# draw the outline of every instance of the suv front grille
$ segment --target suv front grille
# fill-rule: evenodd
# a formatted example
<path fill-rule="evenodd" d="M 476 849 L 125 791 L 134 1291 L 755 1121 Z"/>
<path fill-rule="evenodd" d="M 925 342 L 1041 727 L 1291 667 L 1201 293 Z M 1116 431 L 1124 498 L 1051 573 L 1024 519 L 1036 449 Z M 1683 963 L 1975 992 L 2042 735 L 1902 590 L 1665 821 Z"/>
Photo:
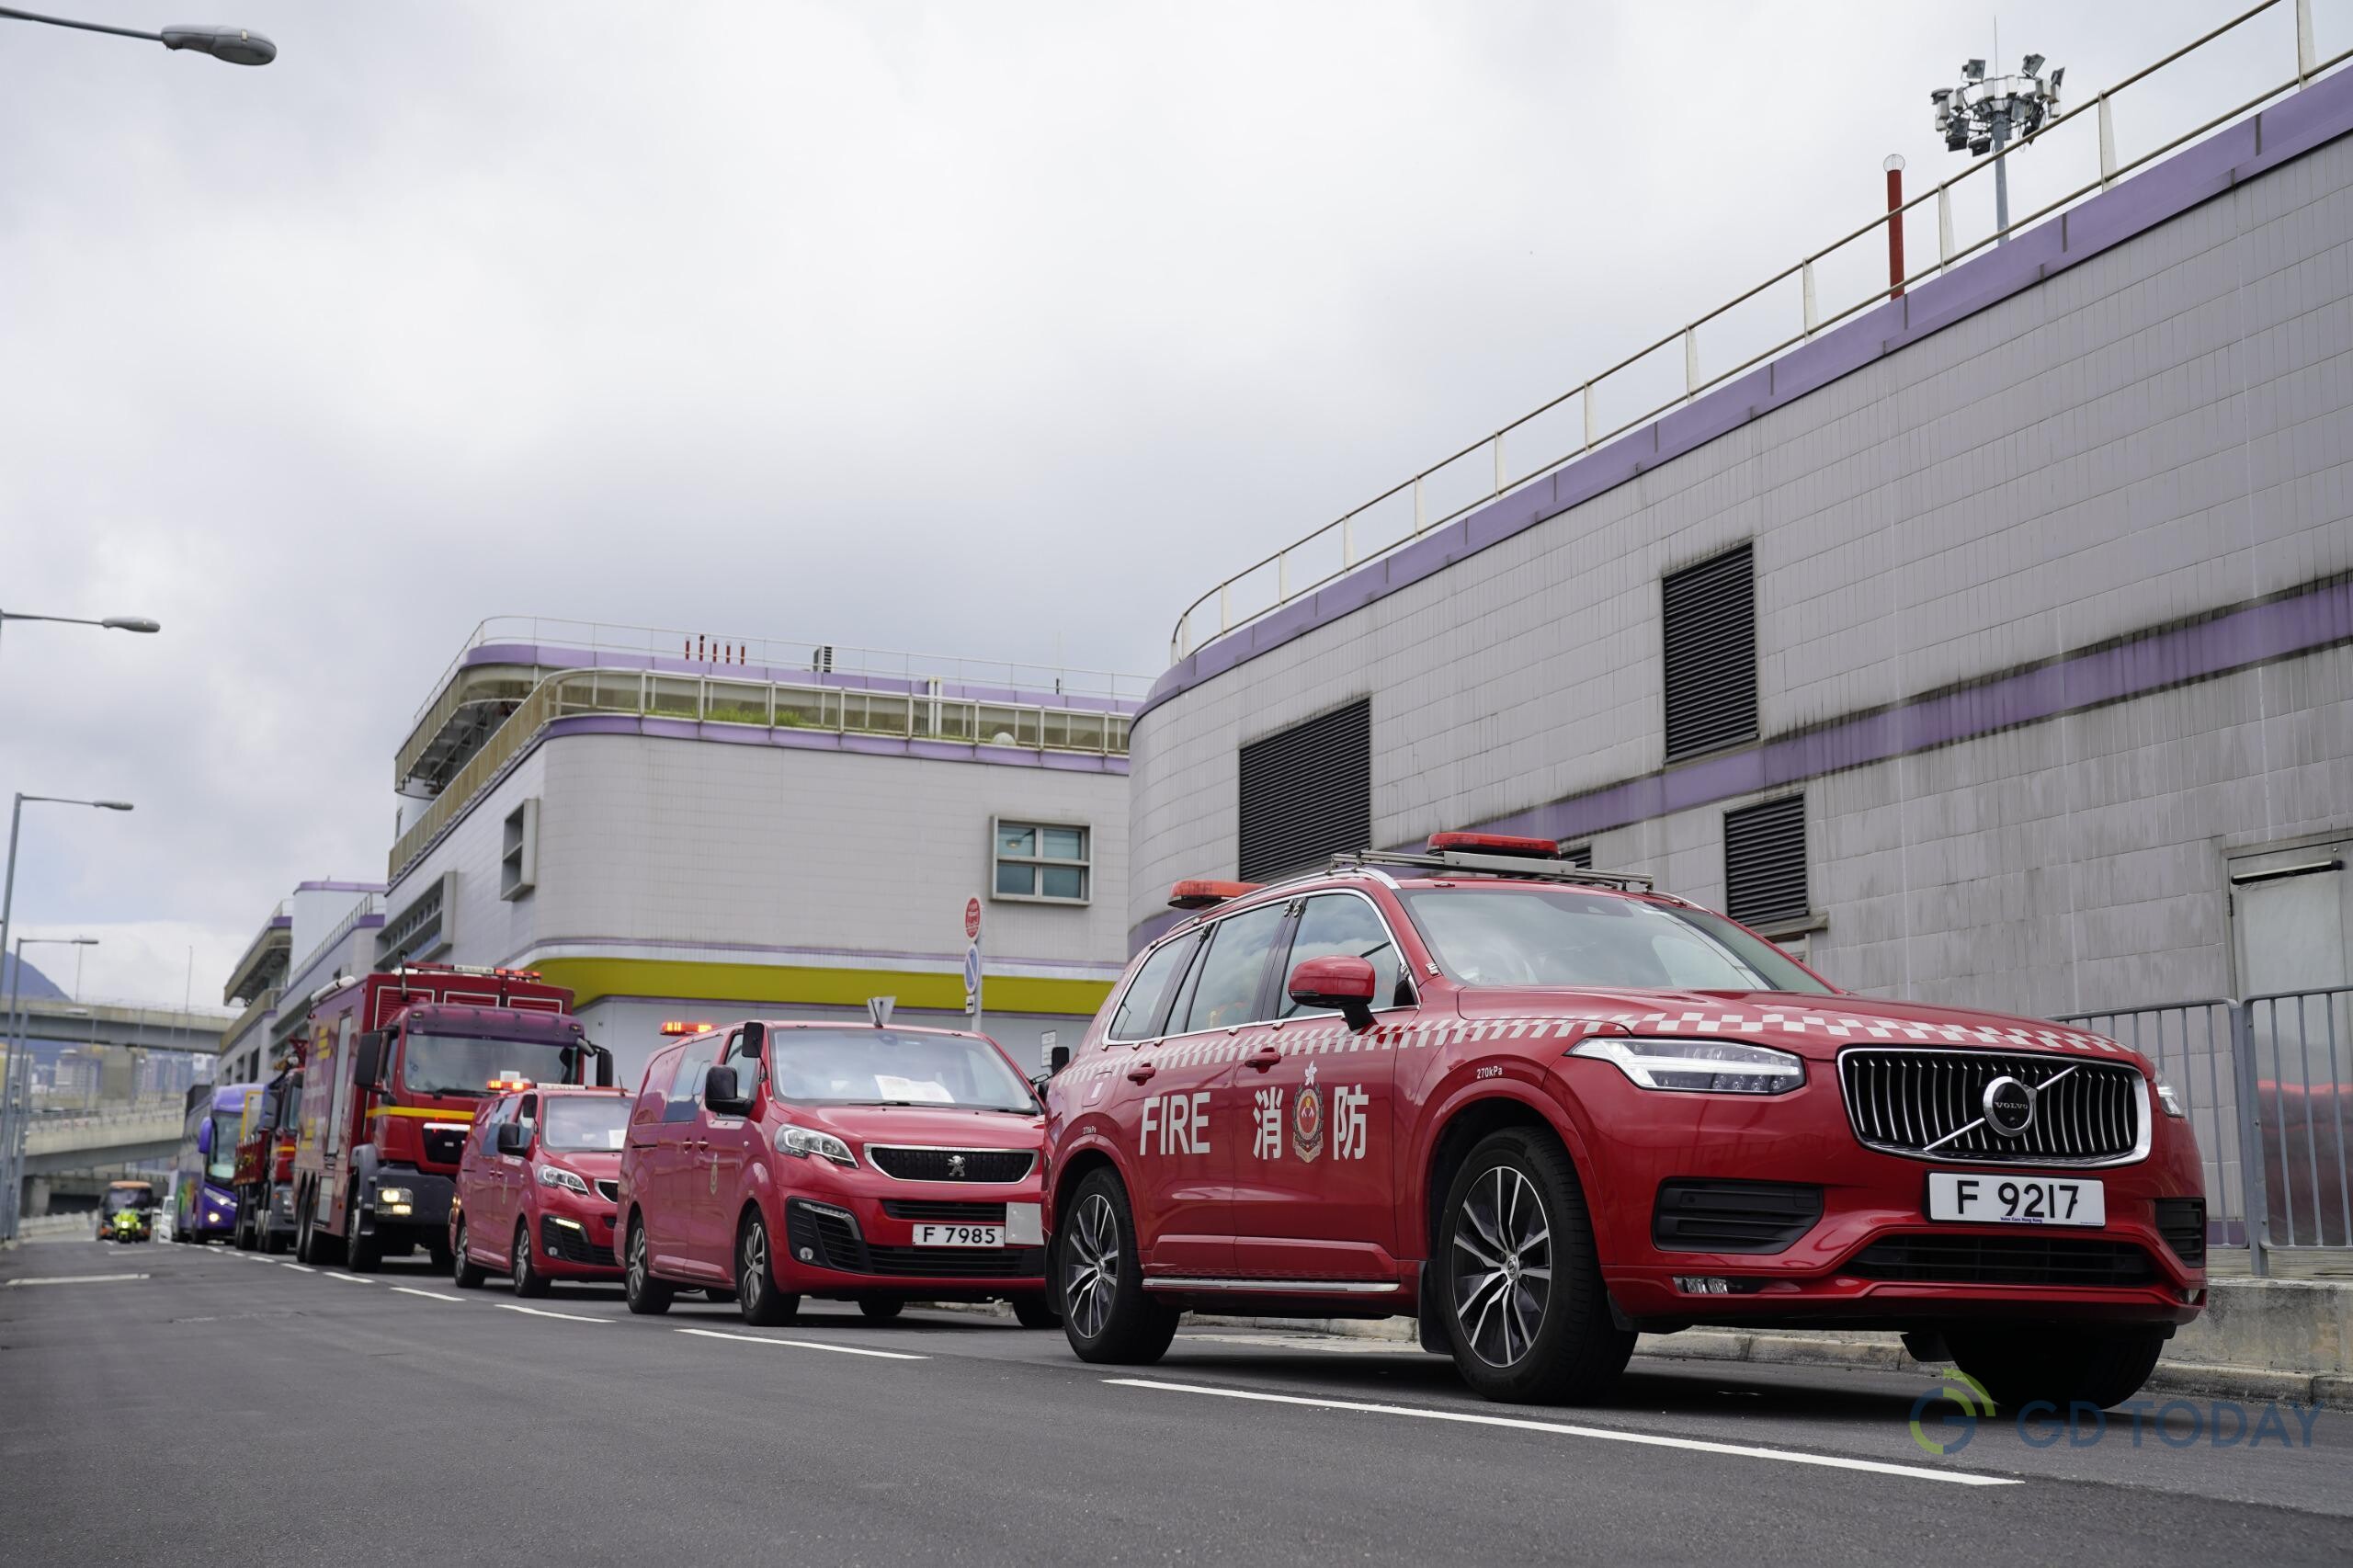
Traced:
<path fill-rule="evenodd" d="M 2037 1235 L 2006 1236 L 1914 1234 L 1885 1238 L 1868 1246 L 1839 1271 L 1864 1278 L 1920 1283 L 2113 1288 L 2144 1285 L 2156 1278 L 2150 1257 L 2141 1247 L 2126 1243 Z"/>
<path fill-rule="evenodd" d="M 1006 1221 L 1006 1206 L 1002 1203 L 971 1203 L 953 1201 L 886 1199 L 881 1205 L 886 1216 L 901 1220 L 960 1224 L 1001 1225 Z"/>
<path fill-rule="evenodd" d="M 1035 1153 L 1026 1150 L 943 1149 L 869 1144 L 868 1156 L 877 1169 L 897 1180 L 1008 1184 L 1023 1180 L 1037 1162 Z"/>
<path fill-rule="evenodd" d="M 2141 1147 L 2146 1100 L 2140 1072 L 2128 1064 L 2063 1056 L 1963 1050 L 1904 1050 L 1867 1048 L 1847 1051 L 1839 1057 L 1840 1081 L 1857 1140 L 1874 1150 L 1915 1157 L 2056 1165 L 2108 1164 L 2131 1157 Z M 2037 1092 L 2034 1121 L 2016 1138 L 2000 1134 L 1984 1119 L 1983 1099 L 1987 1085 L 2006 1075 Z"/>
<path fill-rule="evenodd" d="M 1665 1251 L 1770 1254 L 1785 1251 L 1818 1221 L 1824 1208 L 1822 1189 L 1815 1186 L 1732 1180 L 1676 1179 L 1661 1184 L 1654 1210 L 1652 1233 L 1654 1246 Z"/>
<path fill-rule="evenodd" d="M 2186 1264 L 2201 1267 L 2206 1261 L 2207 1232 L 2205 1203 L 2202 1198 L 2159 1199 L 2154 1200 L 2154 1224 L 2171 1250 Z"/>

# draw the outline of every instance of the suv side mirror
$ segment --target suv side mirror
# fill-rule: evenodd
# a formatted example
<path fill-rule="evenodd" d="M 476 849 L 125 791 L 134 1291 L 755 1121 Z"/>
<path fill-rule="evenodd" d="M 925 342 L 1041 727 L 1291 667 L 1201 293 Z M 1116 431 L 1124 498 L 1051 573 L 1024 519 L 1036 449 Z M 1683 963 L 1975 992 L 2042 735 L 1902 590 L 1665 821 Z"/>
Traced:
<path fill-rule="evenodd" d="M 703 1085 L 703 1102 L 706 1109 L 716 1115 L 737 1117 L 747 1116 L 751 1108 L 751 1097 L 739 1092 L 736 1069 L 732 1066 L 713 1066 L 708 1070 Z"/>
<path fill-rule="evenodd" d="M 1293 970 L 1287 987 L 1290 1000 L 1303 1007 L 1339 1011 L 1351 1031 L 1362 1031 L 1373 1025 L 1372 1002 L 1379 981 L 1372 964 L 1363 957 L 1335 955 L 1303 960 Z"/>
<path fill-rule="evenodd" d="M 381 1082 L 386 1038 L 384 1031 L 369 1031 L 357 1035 L 354 1045 L 353 1082 L 357 1088 L 373 1088 Z"/>
<path fill-rule="evenodd" d="M 524 1155 L 528 1151 L 530 1139 L 530 1129 L 527 1124 L 511 1120 L 500 1124 L 495 1131 L 494 1137 L 496 1153 L 503 1155 Z"/>

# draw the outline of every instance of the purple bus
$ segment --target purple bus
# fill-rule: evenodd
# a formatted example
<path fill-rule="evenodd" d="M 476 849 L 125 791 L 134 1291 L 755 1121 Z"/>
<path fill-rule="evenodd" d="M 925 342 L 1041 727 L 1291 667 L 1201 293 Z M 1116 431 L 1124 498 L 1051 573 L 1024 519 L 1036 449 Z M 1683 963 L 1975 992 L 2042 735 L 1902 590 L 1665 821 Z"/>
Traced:
<path fill-rule="evenodd" d="M 233 1182 L 239 1131 L 247 1097 L 260 1085 L 199 1085 L 190 1090 L 183 1139 L 176 1165 L 173 1241 L 200 1244 L 215 1238 L 228 1239 L 233 1233 L 237 1215 L 237 1199 Z"/>

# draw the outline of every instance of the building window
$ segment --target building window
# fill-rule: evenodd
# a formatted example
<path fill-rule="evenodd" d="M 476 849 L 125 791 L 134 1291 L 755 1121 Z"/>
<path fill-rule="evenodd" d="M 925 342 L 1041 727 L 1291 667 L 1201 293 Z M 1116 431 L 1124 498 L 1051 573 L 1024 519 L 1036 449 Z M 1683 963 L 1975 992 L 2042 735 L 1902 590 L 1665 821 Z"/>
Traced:
<path fill-rule="evenodd" d="M 1805 918 L 1810 912 L 1803 795 L 1794 795 L 1724 812 L 1725 911 L 1735 920 L 1756 927 Z"/>
<path fill-rule="evenodd" d="M 536 884 L 540 800 L 535 797 L 524 799 L 504 821 L 500 876 L 500 898 L 510 901 L 532 892 Z"/>
<path fill-rule="evenodd" d="M 376 965 L 381 970 L 401 961 L 425 961 L 441 957 L 453 947 L 457 871 L 452 870 L 426 884 L 422 892 L 398 913 L 389 915 L 376 937 Z"/>
<path fill-rule="evenodd" d="M 1745 545 L 1662 578 L 1662 639 L 1664 665 L 1665 755 L 1669 762 L 1756 738 L 1757 731 L 1757 676 L 1752 546 Z"/>
<path fill-rule="evenodd" d="M 1334 854 L 1371 847 L 1370 702 L 1368 698 L 1245 744 L 1239 750 L 1238 875 L 1244 881 L 1265 881 L 1319 866 Z"/>
<path fill-rule="evenodd" d="M 1090 828 L 1081 825 L 1027 823 L 998 819 L 994 825 L 995 864 L 993 893 L 995 898 L 1085 904 L 1091 895 Z"/>

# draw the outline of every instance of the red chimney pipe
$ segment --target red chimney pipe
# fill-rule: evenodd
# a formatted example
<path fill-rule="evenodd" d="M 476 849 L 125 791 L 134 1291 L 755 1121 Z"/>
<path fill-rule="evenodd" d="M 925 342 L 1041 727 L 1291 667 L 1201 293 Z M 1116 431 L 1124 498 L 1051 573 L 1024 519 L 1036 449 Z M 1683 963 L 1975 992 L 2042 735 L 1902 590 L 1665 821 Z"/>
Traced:
<path fill-rule="evenodd" d="M 1883 164 L 1886 180 L 1887 205 L 1889 213 L 1888 238 L 1891 301 L 1903 297 L 1905 274 L 1904 253 L 1903 206 L 1903 172 L 1906 163 L 1900 153 L 1890 154 Z"/>

